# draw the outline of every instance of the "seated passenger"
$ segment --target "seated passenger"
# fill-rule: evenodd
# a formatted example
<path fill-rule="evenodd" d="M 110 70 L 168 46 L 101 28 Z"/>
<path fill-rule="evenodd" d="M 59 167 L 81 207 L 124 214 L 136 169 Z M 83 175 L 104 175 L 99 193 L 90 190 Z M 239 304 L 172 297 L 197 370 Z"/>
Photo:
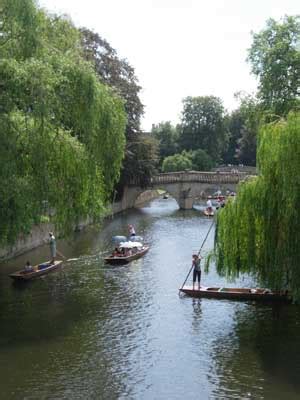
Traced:
<path fill-rule="evenodd" d="M 27 261 L 24 269 L 25 271 L 25 273 L 32 272 L 34 271 L 34 269 L 30 263 L 31 262 Z"/>
<path fill-rule="evenodd" d="M 126 256 L 127 254 L 127 249 L 125 248 L 121 248 L 120 256 Z"/>
<path fill-rule="evenodd" d="M 118 247 L 115 247 L 115 248 L 112 254 L 114 256 L 119 256 L 120 255 L 120 251 Z"/>

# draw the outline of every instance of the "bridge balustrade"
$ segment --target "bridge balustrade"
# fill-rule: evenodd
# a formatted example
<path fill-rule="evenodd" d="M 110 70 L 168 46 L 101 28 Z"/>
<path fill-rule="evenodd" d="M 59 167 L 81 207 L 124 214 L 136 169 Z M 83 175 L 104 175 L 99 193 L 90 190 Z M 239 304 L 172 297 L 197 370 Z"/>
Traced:
<path fill-rule="evenodd" d="M 239 172 L 240 173 L 215 172 L 204 172 L 190 171 L 188 172 L 182 172 L 164 173 L 154 176 L 151 180 L 151 184 L 161 184 L 183 182 L 196 182 L 217 184 L 224 183 L 237 183 L 242 180 L 246 178 L 247 174 Z"/>

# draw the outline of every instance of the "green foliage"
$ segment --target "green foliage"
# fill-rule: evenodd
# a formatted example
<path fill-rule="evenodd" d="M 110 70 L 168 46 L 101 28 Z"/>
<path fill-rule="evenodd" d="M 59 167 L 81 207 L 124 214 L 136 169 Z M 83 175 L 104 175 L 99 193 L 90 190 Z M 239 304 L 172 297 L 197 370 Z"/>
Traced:
<path fill-rule="evenodd" d="M 157 143 L 141 133 L 140 126 L 140 120 L 144 111 L 144 107 L 140 100 L 139 95 L 141 88 L 138 84 L 134 69 L 126 60 L 120 59 L 115 49 L 112 48 L 107 41 L 103 39 L 97 34 L 83 27 L 81 30 L 83 50 L 85 58 L 93 63 L 95 70 L 101 81 L 111 87 L 123 100 L 127 117 L 126 132 L 126 149 L 122 167 L 121 176 L 117 187 L 118 197 L 121 197 L 124 186 L 134 179 L 140 186 L 145 186 L 156 170 L 157 158 Z M 151 161 L 150 155 L 154 156 Z"/>
<path fill-rule="evenodd" d="M 162 171 L 165 172 L 175 172 L 180 171 L 191 170 L 193 163 L 192 165 L 191 153 L 185 151 L 180 154 L 176 154 L 165 158 L 162 165 Z"/>
<path fill-rule="evenodd" d="M 123 163 L 123 169 L 122 173 L 123 181 L 121 181 L 118 188 L 120 193 L 121 193 L 123 183 L 134 182 L 142 187 L 146 187 L 149 185 L 151 176 L 155 174 L 158 157 L 158 143 L 156 139 L 147 134 L 138 134 L 135 141 L 131 141 L 127 143 L 126 150 L 126 156 Z"/>
<path fill-rule="evenodd" d="M 229 134 L 228 146 L 222 157 L 225 163 L 243 163 L 241 164 L 256 166 L 256 142 L 258 129 L 263 120 L 262 108 L 260 103 L 255 97 L 242 93 L 238 93 L 234 96 L 241 102 L 239 108 L 226 117 L 226 123 Z"/>
<path fill-rule="evenodd" d="M 300 235 L 299 231 L 300 215 L 299 207 L 300 197 L 300 182 L 299 178 L 300 164 L 300 113 L 290 113 L 286 121 L 282 121 L 262 126 L 259 137 L 258 164 L 260 175 L 240 185 L 236 200 L 229 203 L 218 213 L 215 252 L 217 259 L 218 272 L 230 278 L 234 278 L 244 272 L 251 274 L 263 284 L 273 289 L 289 288 L 295 299 L 300 300 L 300 272 L 299 268 L 300 250 Z"/>
<path fill-rule="evenodd" d="M 300 59 L 300 50 L 299 46 L 300 40 L 300 17 L 285 16 L 282 21 L 278 22 L 272 19 L 267 20 L 267 27 L 259 33 L 253 35 L 253 42 L 249 52 L 249 60 L 252 65 L 252 71 L 259 79 L 259 96 L 264 107 L 264 109 L 278 116 L 285 115 L 291 110 L 299 105 L 300 69 L 299 71 Z"/>
<path fill-rule="evenodd" d="M 243 126 L 244 122 L 241 114 L 239 108 L 226 115 L 224 119 L 226 127 L 228 131 L 228 142 L 227 146 L 222 155 L 222 159 L 225 164 L 233 164 L 237 163 L 238 159 L 237 151 L 238 149 L 238 143 L 242 136 L 243 130 Z"/>
<path fill-rule="evenodd" d="M 226 146 L 227 138 L 227 134 L 224 123 L 224 110 L 222 102 L 219 98 L 212 96 L 206 96 L 204 97 L 188 97 L 183 100 L 183 108 L 181 126 L 179 141 L 182 149 L 189 150 L 203 149 L 215 162 L 219 162 L 220 154 Z"/>
<path fill-rule="evenodd" d="M 212 159 L 204 150 L 200 149 L 191 152 L 192 168 L 193 170 L 202 171 L 210 171 L 215 165 Z"/>
<path fill-rule="evenodd" d="M 2 183 L 0 191 L 0 218 L 1 222 L 0 243 L 12 243 L 20 233 L 29 231 L 34 223 L 38 223 L 48 214 L 62 233 L 79 219 L 87 216 L 98 218 L 103 215 L 105 203 L 119 177 L 122 160 L 124 154 L 126 117 L 122 100 L 99 81 L 90 64 L 81 58 L 80 35 L 66 18 L 50 17 L 36 7 L 32 0 L 5 0 L 1 9 L 0 57 L 0 175 Z"/>
<path fill-rule="evenodd" d="M 252 71 L 259 79 L 259 91 L 256 97 L 239 93 L 235 95 L 240 101 L 239 108 L 226 117 L 226 123 L 229 134 L 228 148 L 223 153 L 222 157 L 225 163 L 242 163 L 248 165 L 256 165 L 256 139 L 259 126 L 265 121 L 270 121 L 276 119 L 278 115 L 286 115 L 289 111 L 300 107 L 299 99 L 300 73 L 299 69 L 300 61 L 300 24 L 299 17 L 285 17 L 280 23 L 270 19 L 267 23 L 267 27 L 257 34 L 253 34 L 253 40 L 248 59 L 252 65 Z"/>
<path fill-rule="evenodd" d="M 99 36 L 97 33 L 93 32 L 85 28 L 81 28 L 81 39 L 85 58 L 93 63 L 95 70 L 102 82 L 113 88 L 124 101 L 125 109 L 127 115 L 126 136 L 129 141 L 131 137 L 140 132 L 140 119 L 143 114 L 144 107 L 139 98 L 140 87 L 133 67 L 124 59 L 120 59 L 115 49 L 113 49 L 107 41 Z"/>
<path fill-rule="evenodd" d="M 0 46 L 1 52 L 6 57 L 14 57 L 18 60 L 34 56 L 40 43 L 40 36 L 42 29 L 42 27 L 40 23 L 41 15 L 37 9 L 33 0 L 1 0 L 0 9 Z"/>
<path fill-rule="evenodd" d="M 199 149 L 194 151 L 185 151 L 184 149 L 183 153 L 177 154 L 167 157 L 163 160 L 162 169 L 163 172 L 170 172 L 190 170 L 207 171 L 213 169 L 214 163 L 211 158 L 204 150 Z"/>
<path fill-rule="evenodd" d="M 157 125 L 153 125 L 151 132 L 154 137 L 159 141 L 159 149 L 161 164 L 163 159 L 169 156 L 177 153 L 178 147 L 178 135 L 179 137 L 178 130 L 172 126 L 171 122 L 162 122 Z"/>
<path fill-rule="evenodd" d="M 89 65 L 81 60 L 76 63 L 67 63 L 60 67 L 63 73 L 64 79 L 58 91 L 60 102 L 63 102 L 64 108 L 60 112 L 61 122 L 65 128 L 71 131 L 86 147 L 94 161 L 102 169 L 108 196 L 112 190 L 119 177 L 119 173 L 124 153 L 125 139 L 123 134 L 125 127 L 126 121 L 123 110 L 123 105 L 120 99 L 112 95 L 111 91 L 100 83 Z"/>

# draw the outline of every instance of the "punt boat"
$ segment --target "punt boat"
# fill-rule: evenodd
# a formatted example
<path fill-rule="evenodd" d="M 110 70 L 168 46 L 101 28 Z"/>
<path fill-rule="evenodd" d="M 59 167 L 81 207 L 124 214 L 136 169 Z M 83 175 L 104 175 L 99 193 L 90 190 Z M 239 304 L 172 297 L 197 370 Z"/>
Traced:
<path fill-rule="evenodd" d="M 292 300 L 288 295 L 287 291 L 273 291 L 266 289 L 258 288 L 254 289 L 248 288 L 235 288 L 213 287 L 207 287 L 201 286 L 199 290 L 195 284 L 195 289 L 191 286 L 184 286 L 178 290 L 181 292 L 193 297 L 202 298 L 228 299 L 239 300 L 271 301 L 276 301 L 289 302 Z"/>
<path fill-rule="evenodd" d="M 57 269 L 62 265 L 63 261 L 61 260 L 55 260 L 54 264 L 49 263 L 51 262 L 46 262 L 33 267 L 33 270 L 29 272 L 25 271 L 24 269 L 11 274 L 9 276 L 13 279 L 17 281 L 28 281 L 41 276 L 49 273 Z"/>
<path fill-rule="evenodd" d="M 121 251 L 117 254 L 113 254 L 107 257 L 105 257 L 105 262 L 112 265 L 118 265 L 127 264 L 132 261 L 140 258 L 145 255 L 148 251 L 149 250 L 149 246 L 138 243 L 138 247 L 135 242 L 127 242 L 125 243 L 121 243 L 119 247 L 119 251 Z M 124 250 L 126 249 L 127 253 Z M 124 251 L 123 255 L 122 251 Z M 128 243 L 133 243 L 131 244 Z"/>

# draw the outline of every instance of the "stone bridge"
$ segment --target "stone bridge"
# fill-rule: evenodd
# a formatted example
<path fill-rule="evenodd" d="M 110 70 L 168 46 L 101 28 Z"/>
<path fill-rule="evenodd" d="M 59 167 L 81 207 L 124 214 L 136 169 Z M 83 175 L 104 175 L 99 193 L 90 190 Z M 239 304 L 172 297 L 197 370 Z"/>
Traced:
<path fill-rule="evenodd" d="M 125 188 L 123 198 L 118 209 L 123 210 L 134 207 L 136 200 L 141 194 L 147 190 L 154 190 L 161 189 L 167 191 L 177 202 L 181 209 L 191 209 L 196 199 L 205 197 L 219 190 L 220 190 L 225 194 L 226 190 L 236 191 L 236 187 L 239 182 L 246 179 L 249 174 L 242 172 L 209 172 L 188 171 L 184 172 L 162 173 L 153 177 L 148 187 L 146 188 L 142 188 L 133 181 Z"/>

